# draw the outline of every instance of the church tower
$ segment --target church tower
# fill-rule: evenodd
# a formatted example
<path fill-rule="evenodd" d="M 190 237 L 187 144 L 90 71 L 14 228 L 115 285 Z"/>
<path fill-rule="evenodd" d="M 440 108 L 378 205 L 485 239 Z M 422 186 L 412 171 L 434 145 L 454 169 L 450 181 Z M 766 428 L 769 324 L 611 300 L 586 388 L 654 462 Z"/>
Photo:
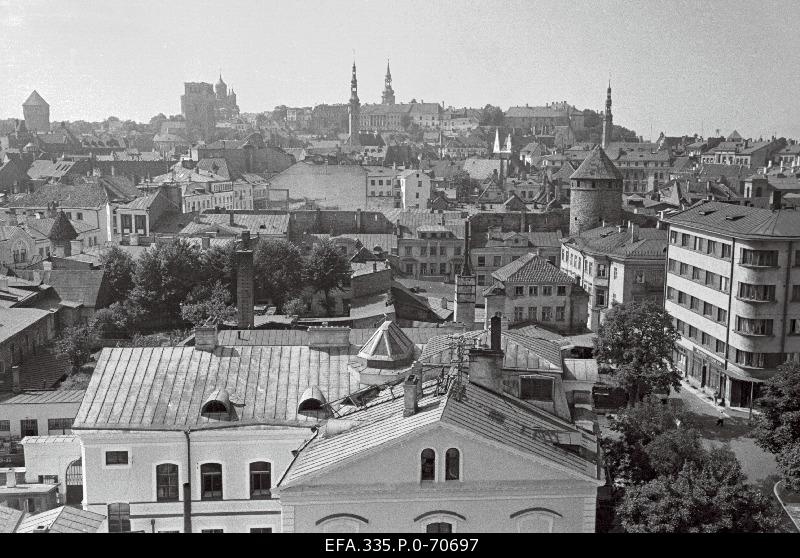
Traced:
<path fill-rule="evenodd" d="M 360 144 L 359 134 L 360 126 L 360 102 L 357 93 L 357 86 L 356 67 L 355 60 L 352 67 L 351 90 L 351 95 L 348 109 L 349 131 L 350 136 L 349 141 L 350 145 L 355 146 L 359 146 Z"/>
<path fill-rule="evenodd" d="M 382 104 L 389 105 L 395 105 L 395 94 L 392 87 L 392 79 L 390 71 L 389 62 L 387 58 L 387 67 L 385 79 L 385 86 L 384 90 L 382 94 Z"/>
<path fill-rule="evenodd" d="M 602 132 L 602 138 L 601 145 L 603 149 L 606 149 L 611 141 L 611 137 L 613 126 L 613 119 L 611 110 L 612 104 L 610 79 L 607 91 L 607 95 Z"/>

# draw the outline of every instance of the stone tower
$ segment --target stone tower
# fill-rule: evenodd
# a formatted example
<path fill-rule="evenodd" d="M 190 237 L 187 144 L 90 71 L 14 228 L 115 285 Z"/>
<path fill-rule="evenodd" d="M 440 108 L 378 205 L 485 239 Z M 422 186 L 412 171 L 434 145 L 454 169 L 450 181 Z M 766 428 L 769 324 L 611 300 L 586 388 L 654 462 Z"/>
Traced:
<path fill-rule="evenodd" d="M 46 133 L 50 131 L 50 119 L 49 104 L 34 90 L 23 104 L 23 115 L 27 129 L 32 132 Z"/>
<path fill-rule="evenodd" d="M 387 67 L 385 79 L 385 86 L 384 90 L 382 94 L 382 104 L 389 105 L 395 105 L 395 94 L 392 87 L 392 79 L 389 66 L 389 62 L 387 59 Z"/>
<path fill-rule="evenodd" d="M 215 91 L 216 97 L 218 101 L 223 101 L 227 100 L 228 95 L 227 90 L 227 85 L 224 81 L 220 73 L 219 79 L 215 86 Z"/>
<path fill-rule="evenodd" d="M 611 137 L 613 126 L 613 119 L 611 110 L 612 104 L 610 79 L 609 81 L 604 116 L 602 132 L 602 138 L 601 145 L 603 149 L 607 148 L 611 141 Z"/>
<path fill-rule="evenodd" d="M 359 134 L 360 126 L 360 102 L 357 93 L 357 86 L 356 67 L 355 60 L 352 67 L 351 90 L 351 95 L 348 110 L 349 132 L 349 142 L 351 146 L 359 146 L 360 144 Z"/>
<path fill-rule="evenodd" d="M 600 226 L 604 220 L 608 224 L 619 224 L 622 220 L 622 201 L 623 179 L 622 175 L 601 147 L 596 147 L 570 177 L 570 222 L 569 235 L 576 235 L 586 230 Z"/>
<path fill-rule="evenodd" d="M 455 302 L 453 318 L 453 322 L 465 324 L 467 330 L 471 330 L 475 329 L 475 311 L 477 284 L 477 277 L 472 273 L 470 259 L 470 224 L 469 219 L 465 220 L 464 237 L 465 248 L 464 249 L 464 263 L 459 274 L 456 276 L 455 287 Z"/>

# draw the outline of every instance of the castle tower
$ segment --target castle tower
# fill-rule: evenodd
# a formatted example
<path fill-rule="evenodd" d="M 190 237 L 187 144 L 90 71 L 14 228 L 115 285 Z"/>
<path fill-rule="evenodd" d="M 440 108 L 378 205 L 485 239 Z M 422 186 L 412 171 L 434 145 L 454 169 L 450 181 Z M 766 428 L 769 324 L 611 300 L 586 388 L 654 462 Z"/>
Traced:
<path fill-rule="evenodd" d="M 359 134 L 360 122 L 360 102 L 357 93 L 357 84 L 356 67 L 355 60 L 352 67 L 351 90 L 351 95 L 348 110 L 349 132 L 349 142 L 351 146 L 359 146 L 360 144 Z"/>
<path fill-rule="evenodd" d="M 227 86 L 222 77 L 220 72 L 219 80 L 215 85 L 215 91 L 217 100 L 222 101 L 227 100 L 228 93 L 227 92 Z"/>
<path fill-rule="evenodd" d="M 385 86 L 384 90 L 382 94 L 382 104 L 391 105 L 395 105 L 395 94 L 392 87 L 392 79 L 390 71 L 389 62 L 387 58 L 387 67 L 385 79 Z"/>
<path fill-rule="evenodd" d="M 622 220 L 622 202 L 623 176 L 606 154 L 601 147 L 596 147 L 570 177 L 570 222 L 569 235 L 577 235 L 583 231 L 597 227 L 604 221 L 608 224 L 619 224 Z"/>
<path fill-rule="evenodd" d="M 607 148 L 611 141 L 611 137 L 613 126 L 613 119 L 611 110 L 612 104 L 610 79 L 607 91 L 607 95 L 602 132 L 602 138 L 601 145 L 603 149 Z"/>
<path fill-rule="evenodd" d="M 23 104 L 23 115 L 27 129 L 32 132 L 46 133 L 50 131 L 50 117 L 49 104 L 34 90 Z"/>

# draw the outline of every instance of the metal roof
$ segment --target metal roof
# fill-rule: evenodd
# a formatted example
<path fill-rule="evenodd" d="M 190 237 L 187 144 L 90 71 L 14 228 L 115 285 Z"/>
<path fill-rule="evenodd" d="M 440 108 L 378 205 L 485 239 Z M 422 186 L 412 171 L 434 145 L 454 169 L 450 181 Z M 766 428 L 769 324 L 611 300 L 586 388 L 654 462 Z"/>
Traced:
<path fill-rule="evenodd" d="M 669 217 L 666 221 L 671 224 L 698 230 L 702 230 L 740 238 L 800 238 L 800 212 L 793 209 L 771 210 L 717 202 L 707 202 L 692 207 Z"/>
<path fill-rule="evenodd" d="M 267 346 L 280 345 L 284 346 L 303 345 L 309 345 L 309 337 L 306 330 L 290 330 L 223 330 L 218 332 L 218 338 L 220 345 L 231 346 L 256 345 Z M 438 336 L 463 332 L 463 327 L 419 327 L 417 328 L 401 328 L 403 333 L 415 344 L 424 344 L 434 336 Z M 362 346 L 376 330 L 372 328 L 350 329 L 350 343 L 355 346 Z"/>
<path fill-rule="evenodd" d="M 105 520 L 105 515 L 68 506 L 57 508 L 36 514 L 27 516 L 21 521 L 16 531 L 18 533 L 46 532 L 55 533 L 95 533 Z"/>
<path fill-rule="evenodd" d="M 203 351 L 194 347 L 116 348 L 103 350 L 74 422 L 73 429 L 118 429 L 137 428 L 159 430 L 217 427 L 221 422 L 201 416 L 201 405 L 213 391 L 224 389 L 229 392 L 236 408 L 237 422 L 221 424 L 256 424 L 302 426 L 313 424 L 313 420 L 296 414 L 299 395 L 310 385 L 318 385 L 329 401 L 341 398 L 359 387 L 359 375 L 348 367 L 348 360 L 357 353 L 354 347 L 317 349 L 306 346 L 219 346 L 213 351 Z"/>
<path fill-rule="evenodd" d="M 22 404 L 26 405 L 35 404 L 66 403 L 81 403 L 86 390 L 35 390 L 33 391 L 26 391 L 0 403 L 0 405 Z"/>

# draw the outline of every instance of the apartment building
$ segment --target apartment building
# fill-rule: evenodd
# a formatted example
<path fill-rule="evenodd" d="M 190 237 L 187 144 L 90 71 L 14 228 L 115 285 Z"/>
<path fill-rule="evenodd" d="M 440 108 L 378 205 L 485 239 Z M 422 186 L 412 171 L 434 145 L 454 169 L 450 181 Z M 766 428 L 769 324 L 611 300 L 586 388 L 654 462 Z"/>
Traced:
<path fill-rule="evenodd" d="M 680 336 L 675 356 L 676 365 L 691 383 L 733 407 L 750 407 L 759 390 L 759 384 L 773 375 L 777 366 L 788 360 L 800 360 L 800 211 L 780 209 L 780 194 L 773 195 L 771 210 L 714 202 L 706 202 L 669 217 L 669 238 L 665 308 L 673 317 Z"/>
<path fill-rule="evenodd" d="M 477 283 L 480 287 L 492 284 L 492 274 L 504 266 L 524 255 L 530 253 L 537 253 L 559 268 L 561 234 L 557 232 L 519 232 L 511 231 L 503 232 L 500 227 L 489 228 L 485 245 L 478 247 L 473 246 L 470 251 L 470 259 L 471 265 L 477 276 Z"/>
<path fill-rule="evenodd" d="M 667 230 L 641 228 L 630 222 L 627 227 L 621 225 L 615 226 L 598 227 L 564 239 L 562 243 L 561 269 L 572 276 L 590 295 L 589 302 L 588 327 L 595 332 L 604 320 L 607 312 L 614 303 L 625 303 L 631 301 L 653 300 L 659 303 L 663 300 L 664 272 L 667 238 Z"/>

